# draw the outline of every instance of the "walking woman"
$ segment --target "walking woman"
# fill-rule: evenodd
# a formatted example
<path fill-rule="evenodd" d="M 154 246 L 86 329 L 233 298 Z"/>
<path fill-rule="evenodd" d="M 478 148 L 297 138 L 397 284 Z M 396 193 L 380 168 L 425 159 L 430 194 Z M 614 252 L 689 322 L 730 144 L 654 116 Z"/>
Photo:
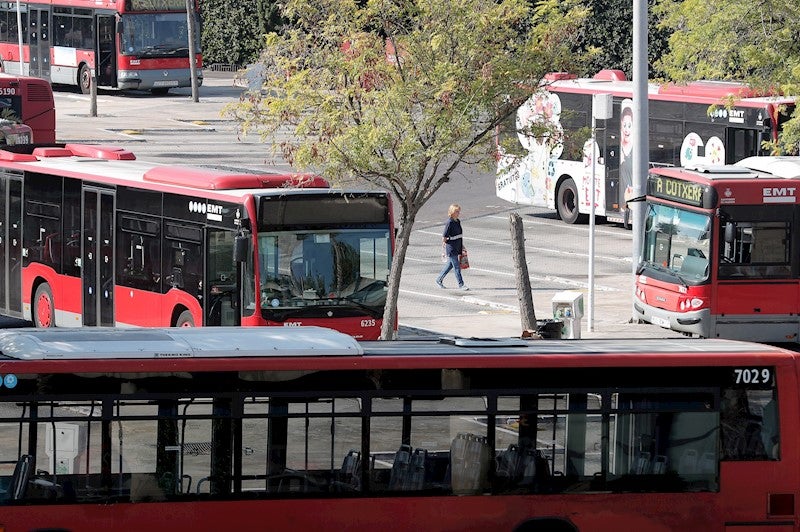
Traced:
<path fill-rule="evenodd" d="M 435 283 L 441 288 L 445 288 L 443 281 L 445 277 L 451 269 L 453 270 L 460 290 L 470 290 L 464 283 L 462 276 L 460 262 L 460 256 L 463 250 L 462 233 L 462 228 L 459 218 L 461 211 L 459 204 L 451 204 L 448 210 L 448 219 L 445 225 L 443 233 L 443 242 L 445 258 L 446 262 Z"/>

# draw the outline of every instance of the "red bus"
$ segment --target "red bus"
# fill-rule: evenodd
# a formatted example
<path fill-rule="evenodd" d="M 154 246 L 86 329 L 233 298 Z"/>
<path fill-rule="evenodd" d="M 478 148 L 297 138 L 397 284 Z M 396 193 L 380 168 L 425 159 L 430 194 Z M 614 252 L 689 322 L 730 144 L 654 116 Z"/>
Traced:
<path fill-rule="evenodd" d="M 78 86 L 84 94 L 90 93 L 91 69 L 95 70 L 98 87 L 116 89 L 141 89 L 164 95 L 171 87 L 191 87 L 187 9 L 185 0 L 43 0 L 38 1 L 0 2 L 0 64 L 6 72 L 40 77 L 53 83 Z M 198 84 L 202 84 L 202 61 L 198 28 L 195 37 L 195 43 Z M 21 16 L 23 65 L 20 71 L 18 8 Z M 197 5 L 194 1 L 195 11 L 196 28 L 200 27 Z"/>
<path fill-rule="evenodd" d="M 293 174 L 253 174 L 139 162 L 131 152 L 116 147 L 69 144 L 62 147 L 8 146 L 0 152 L 0 314 L 31 320 L 37 327 L 66 326 L 322 325 L 344 331 L 360 339 L 379 338 L 393 248 L 393 221 L 390 198 L 387 192 L 331 189 L 320 176 Z"/>
<path fill-rule="evenodd" d="M 496 181 L 497 196 L 510 202 L 552 209 L 567 223 L 586 222 L 591 211 L 591 186 L 593 172 L 595 181 L 595 213 L 611 221 L 627 223 L 626 202 L 632 195 L 633 107 L 633 83 L 620 71 L 603 70 L 592 78 L 580 78 L 562 73 L 553 74 L 545 80 L 544 89 L 534 94 L 499 133 L 501 149 L 506 138 L 520 146 L 523 154 L 500 151 Z M 649 159 L 652 165 L 686 166 L 692 164 L 730 164 L 750 156 L 769 155 L 762 143 L 777 140 L 784 124 L 791 116 L 795 107 L 795 98 L 760 93 L 739 82 L 697 81 L 686 85 L 650 84 L 648 88 L 649 110 Z M 596 121 L 596 142 L 592 150 L 591 132 L 594 97 L 601 94 L 611 94 L 611 119 Z M 552 137 L 538 138 L 530 134 L 537 124 L 547 124 L 556 131 Z"/>
<path fill-rule="evenodd" d="M 678 339 L 581 340 L 464 339 L 362 342 L 328 329 L 225 328 L 214 329 L 10 330 L 0 333 L 0 371 L 5 381 L 0 390 L 0 527 L 6 532 L 34 530 L 278 530 L 415 530 L 591 532 L 613 530 L 791 531 L 800 527 L 800 386 L 798 354 L 770 346 L 724 340 Z"/>
<path fill-rule="evenodd" d="M 0 73 L 0 122 L 3 126 L 3 144 L 28 144 L 33 142 L 46 143 L 55 143 L 56 117 L 54 99 L 52 89 L 49 83 L 41 79 L 30 77 L 23 77 Z M 21 124 L 28 127 L 19 127 Z"/>
<path fill-rule="evenodd" d="M 637 271 L 634 317 L 673 330 L 705 337 L 718 337 L 768 342 L 797 342 L 800 331 L 800 252 L 795 235 L 800 234 L 800 157 L 755 157 L 745 159 L 736 165 L 686 168 L 658 168 L 650 171 L 647 187 L 647 209 L 644 227 L 642 259 Z"/>

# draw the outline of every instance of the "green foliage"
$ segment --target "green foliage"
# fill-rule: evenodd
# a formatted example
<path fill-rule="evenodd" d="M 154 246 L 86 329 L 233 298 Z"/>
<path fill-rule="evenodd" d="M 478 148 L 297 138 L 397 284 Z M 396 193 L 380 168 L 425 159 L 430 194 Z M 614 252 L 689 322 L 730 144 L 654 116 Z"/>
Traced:
<path fill-rule="evenodd" d="M 278 0 L 257 0 L 254 9 L 253 3 L 240 0 L 200 0 L 202 22 L 201 43 L 205 64 L 222 63 L 230 63 L 244 65 L 258 60 L 264 44 L 265 33 L 279 29 L 282 23 L 278 8 Z"/>
<path fill-rule="evenodd" d="M 263 90 L 248 93 L 225 111 L 239 121 L 243 130 L 277 142 L 285 158 L 299 168 L 312 167 L 339 185 L 350 179 L 392 191 L 399 212 L 400 224 L 386 310 L 393 313 L 411 226 L 419 210 L 452 175 L 466 164 L 494 164 L 493 131 L 526 99 L 548 71 L 580 69 L 572 52 L 588 11 L 576 0 L 543 0 L 531 11 L 525 0 L 361 0 L 286 0 L 284 15 L 290 22 L 284 32 L 268 34 L 263 60 Z M 385 324 L 394 323 L 394 314 L 384 314 Z"/>
<path fill-rule="evenodd" d="M 660 58 L 658 65 L 672 80 L 681 81 L 700 79 L 743 80 L 760 89 L 776 88 L 785 94 L 797 95 L 800 88 L 800 5 L 794 0 L 767 0 L 755 3 L 736 0 L 719 0 L 715 2 L 705 2 L 698 0 L 659 0 L 657 11 L 665 30 L 671 32 L 669 51 Z M 800 136 L 800 119 L 796 116 L 784 126 L 782 144 L 773 147 L 777 152 L 796 153 Z"/>
<path fill-rule="evenodd" d="M 589 0 L 586 4 L 592 13 L 578 48 L 579 53 L 591 52 L 592 57 L 585 70 L 579 74 L 585 76 L 591 76 L 603 69 L 617 69 L 625 71 L 627 78 L 632 80 L 633 50 L 633 12 L 631 0 Z M 658 16 L 653 11 L 656 0 L 648 0 L 649 7 L 648 26 L 648 38 L 649 78 L 658 78 L 664 74 L 655 66 L 656 60 L 663 54 L 667 47 L 668 32 L 660 26 Z"/>
<path fill-rule="evenodd" d="M 250 94 L 227 111 L 240 120 L 244 131 L 256 131 L 267 138 L 289 126 L 295 135 L 281 144 L 283 154 L 298 167 L 316 166 L 334 180 L 353 176 L 402 193 L 398 197 L 421 205 L 444 182 L 458 161 L 477 162 L 491 160 L 493 127 L 518 106 L 548 71 L 572 67 L 570 46 L 587 11 L 567 3 L 550 0 L 539 5 L 531 16 L 523 0 L 508 0 L 496 2 L 435 0 L 431 1 L 373 0 L 360 7 L 354 0 L 332 3 L 322 0 L 288 0 L 285 12 L 292 25 L 284 34 L 269 34 L 264 59 L 264 86 L 271 90 Z M 525 34 L 520 27 L 529 19 L 533 24 Z"/>

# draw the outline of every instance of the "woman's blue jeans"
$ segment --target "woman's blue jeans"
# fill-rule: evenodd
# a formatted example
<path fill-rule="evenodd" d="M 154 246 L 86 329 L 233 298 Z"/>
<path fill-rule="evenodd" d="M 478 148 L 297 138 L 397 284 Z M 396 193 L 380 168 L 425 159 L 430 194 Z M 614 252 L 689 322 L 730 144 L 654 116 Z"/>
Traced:
<path fill-rule="evenodd" d="M 454 272 L 459 288 L 463 286 L 464 282 L 462 277 L 459 259 L 459 255 L 450 255 L 447 257 L 448 261 L 444 265 L 437 279 L 437 283 L 441 284 L 444 278 L 451 269 L 455 271 Z"/>

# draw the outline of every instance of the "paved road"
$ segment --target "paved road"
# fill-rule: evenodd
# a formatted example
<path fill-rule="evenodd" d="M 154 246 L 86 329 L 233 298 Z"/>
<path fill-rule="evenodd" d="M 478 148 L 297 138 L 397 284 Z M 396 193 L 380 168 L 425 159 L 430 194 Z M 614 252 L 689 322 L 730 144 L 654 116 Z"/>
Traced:
<path fill-rule="evenodd" d="M 510 245 L 509 214 L 517 211 L 525 222 L 526 250 L 537 318 L 551 318 L 551 301 L 556 293 L 566 290 L 581 290 L 588 306 L 589 226 L 569 226 L 559 221 L 554 213 L 532 208 L 519 208 L 495 198 L 493 174 L 466 172 L 453 177 L 422 210 L 416 222 L 402 280 L 399 307 L 402 334 L 417 330 L 460 336 L 518 336 L 521 330 Z M 240 136 L 235 120 L 220 114 L 226 105 L 238 101 L 241 90 L 233 86 L 231 74 L 207 72 L 205 85 L 199 89 L 199 102 L 192 102 L 190 89 L 173 89 L 168 96 L 153 96 L 148 93 L 100 92 L 97 102 L 98 117 L 89 117 L 90 97 L 67 90 L 56 91 L 57 139 L 61 142 L 82 142 L 120 145 L 136 153 L 140 159 L 158 160 L 164 163 L 259 169 L 285 169 L 289 166 L 256 136 Z M 674 336 L 654 326 L 629 324 L 632 301 L 631 233 L 617 225 L 596 226 L 594 331 L 589 331 L 586 317 L 583 321 L 583 336 Z M 471 291 L 441 290 L 433 283 L 440 266 L 440 231 L 450 202 L 459 202 L 463 208 L 463 223 L 472 266 L 464 275 Z M 452 275 L 444 284 L 454 285 Z"/>

